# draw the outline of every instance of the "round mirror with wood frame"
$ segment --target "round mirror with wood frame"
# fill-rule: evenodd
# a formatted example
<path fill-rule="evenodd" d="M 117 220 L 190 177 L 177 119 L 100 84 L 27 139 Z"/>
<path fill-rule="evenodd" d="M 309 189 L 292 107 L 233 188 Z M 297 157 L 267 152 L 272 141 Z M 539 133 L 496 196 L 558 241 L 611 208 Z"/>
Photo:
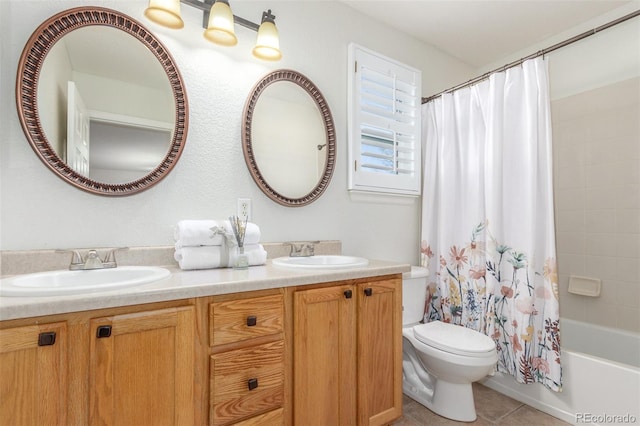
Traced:
<path fill-rule="evenodd" d="M 188 102 L 182 78 L 174 61 L 166 47 L 148 30 L 141 24 L 123 13 L 102 7 L 78 7 L 61 12 L 46 20 L 36 29 L 27 42 L 21 56 L 18 67 L 16 86 L 16 101 L 19 118 L 24 132 L 32 148 L 45 165 L 59 177 L 74 186 L 90 193 L 109 196 L 118 196 L 131 195 L 147 189 L 156 184 L 170 172 L 176 164 L 184 148 L 186 141 L 188 122 Z M 120 182 L 104 182 L 83 173 L 68 163 L 51 144 L 43 128 L 42 118 L 44 111 L 39 111 L 38 90 L 44 62 L 54 45 L 71 32 L 95 26 L 105 27 L 121 31 L 153 55 L 166 75 L 175 105 L 173 129 L 169 129 L 168 143 L 159 155 L 160 163 L 152 163 L 147 169 L 130 181 Z M 116 93 L 115 97 L 124 95 Z"/>
<path fill-rule="evenodd" d="M 254 86 L 245 105 L 242 138 L 243 151 L 246 163 L 253 179 L 260 189 L 272 200 L 282 205 L 295 207 L 307 205 L 316 200 L 326 190 L 333 174 L 336 158 L 336 143 L 334 123 L 328 104 L 321 92 L 307 77 L 293 70 L 282 69 L 271 72 L 264 77 Z"/>

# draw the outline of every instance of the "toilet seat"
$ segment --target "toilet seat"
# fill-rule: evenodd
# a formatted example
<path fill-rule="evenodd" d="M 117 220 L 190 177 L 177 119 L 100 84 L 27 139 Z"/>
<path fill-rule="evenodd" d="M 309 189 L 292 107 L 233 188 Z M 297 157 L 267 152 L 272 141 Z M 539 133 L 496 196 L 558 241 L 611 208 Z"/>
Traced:
<path fill-rule="evenodd" d="M 415 338 L 424 344 L 449 353 L 471 357 L 476 356 L 485 357 L 490 353 L 496 351 L 496 346 L 494 341 L 487 336 L 477 331 L 464 327 L 438 321 L 434 321 L 428 323 L 417 325 L 413 327 L 413 333 Z"/>

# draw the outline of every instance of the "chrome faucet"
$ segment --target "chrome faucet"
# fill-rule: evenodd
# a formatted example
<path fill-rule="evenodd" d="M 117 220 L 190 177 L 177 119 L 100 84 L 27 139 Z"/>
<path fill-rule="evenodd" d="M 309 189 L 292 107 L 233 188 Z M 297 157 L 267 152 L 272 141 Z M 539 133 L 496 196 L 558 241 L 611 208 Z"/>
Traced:
<path fill-rule="evenodd" d="M 117 267 L 117 264 L 115 256 L 115 251 L 128 250 L 128 247 L 123 247 L 119 248 L 110 249 L 104 259 L 101 259 L 96 249 L 89 249 L 84 259 L 78 250 L 55 250 L 59 253 L 71 253 L 72 255 L 69 270 L 85 270 L 100 269 L 113 268 Z"/>
<path fill-rule="evenodd" d="M 314 244 L 318 244 L 320 241 L 314 241 L 312 242 L 286 242 L 282 244 L 287 245 L 291 245 L 291 250 L 289 256 L 292 257 L 309 257 L 314 255 L 314 251 L 315 249 Z"/>

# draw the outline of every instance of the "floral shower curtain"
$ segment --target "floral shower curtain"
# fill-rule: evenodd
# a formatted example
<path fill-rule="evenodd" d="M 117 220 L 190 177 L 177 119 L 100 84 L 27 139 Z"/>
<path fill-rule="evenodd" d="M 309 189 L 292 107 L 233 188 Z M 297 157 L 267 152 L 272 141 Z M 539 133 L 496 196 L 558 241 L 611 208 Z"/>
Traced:
<path fill-rule="evenodd" d="M 423 106 L 423 135 L 425 147 L 421 264 L 429 269 L 429 288 L 424 321 L 440 320 L 475 329 L 493 338 L 499 352 L 498 370 L 512 375 L 521 383 L 539 382 L 556 391 L 561 390 L 559 329 L 558 278 L 556 269 L 552 182 L 550 101 L 548 93 L 547 62 L 542 58 L 536 58 L 504 72 L 492 74 L 489 79 L 470 87 L 446 94 Z"/>

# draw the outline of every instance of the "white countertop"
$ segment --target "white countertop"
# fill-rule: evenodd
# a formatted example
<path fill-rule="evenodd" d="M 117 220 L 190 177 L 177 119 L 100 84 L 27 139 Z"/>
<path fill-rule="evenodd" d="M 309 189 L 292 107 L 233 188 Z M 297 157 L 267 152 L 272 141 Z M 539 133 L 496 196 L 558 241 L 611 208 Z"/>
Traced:
<path fill-rule="evenodd" d="M 236 270 L 229 268 L 183 271 L 175 267 L 167 267 L 172 273 L 170 277 L 156 282 L 130 288 L 102 292 L 73 295 L 40 297 L 0 297 L 0 320 L 7 320 L 132 305 L 242 292 L 370 277 L 402 273 L 410 270 L 410 264 L 376 260 L 370 260 L 369 265 L 361 268 L 316 270 L 283 268 L 271 265 L 271 259 L 263 266 L 253 266 L 245 270 Z"/>

